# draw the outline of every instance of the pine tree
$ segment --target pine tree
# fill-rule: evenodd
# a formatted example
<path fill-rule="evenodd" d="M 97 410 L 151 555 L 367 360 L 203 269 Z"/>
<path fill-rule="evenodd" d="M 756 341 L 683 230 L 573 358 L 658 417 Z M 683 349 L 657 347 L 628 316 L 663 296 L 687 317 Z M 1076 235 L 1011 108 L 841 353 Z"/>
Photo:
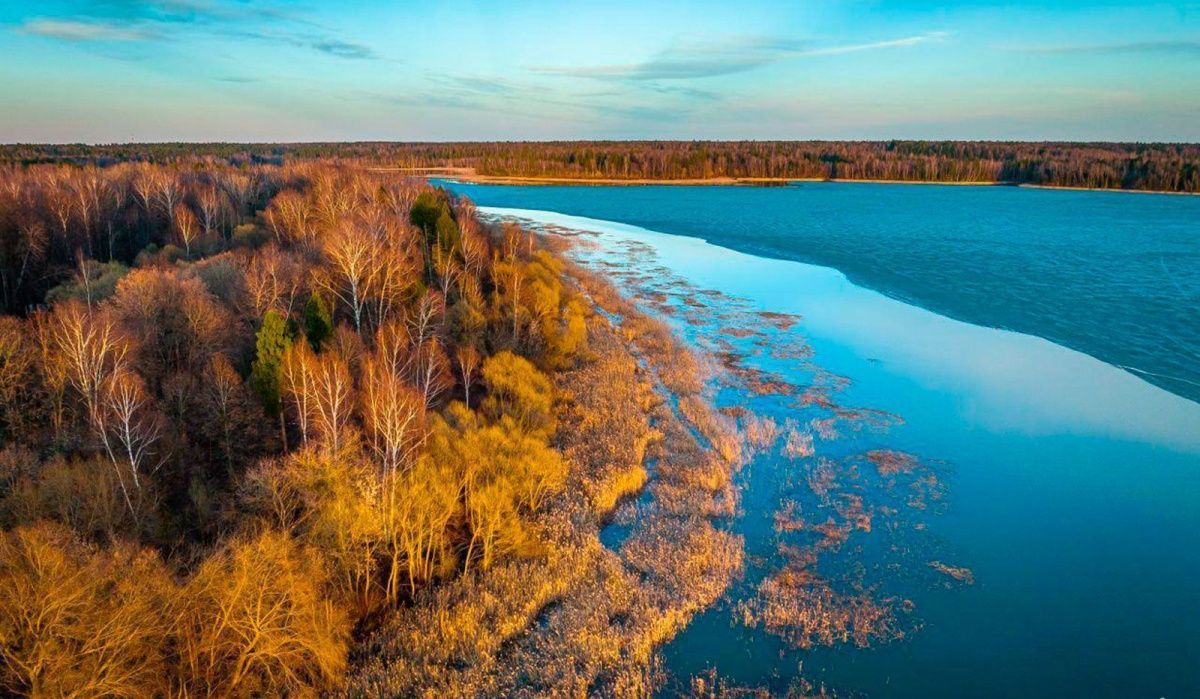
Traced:
<path fill-rule="evenodd" d="M 314 292 L 310 297 L 303 310 L 303 322 L 305 334 L 314 351 L 320 351 L 322 344 L 333 335 L 334 330 L 332 316 L 329 306 L 321 296 Z"/>
<path fill-rule="evenodd" d="M 251 382 L 269 415 L 278 416 L 285 452 L 287 448 L 286 430 L 281 400 L 280 377 L 280 368 L 284 352 L 291 346 L 294 334 L 287 319 L 273 308 L 264 315 L 262 324 L 256 336 L 256 353 L 251 372 Z"/>

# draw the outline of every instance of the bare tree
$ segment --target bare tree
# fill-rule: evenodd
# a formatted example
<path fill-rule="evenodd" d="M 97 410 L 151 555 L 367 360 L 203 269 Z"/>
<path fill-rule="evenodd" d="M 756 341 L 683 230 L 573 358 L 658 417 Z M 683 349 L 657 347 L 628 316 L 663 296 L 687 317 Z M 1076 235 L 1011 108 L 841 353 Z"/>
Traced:
<path fill-rule="evenodd" d="M 189 207 L 181 203 L 174 205 L 172 219 L 176 234 L 185 247 L 185 254 L 190 260 L 191 256 L 191 246 L 200 236 L 200 230 L 195 215 Z"/>
<path fill-rule="evenodd" d="M 405 468 L 410 463 L 421 443 L 421 433 L 424 422 L 425 406 L 422 395 L 393 371 L 387 362 L 369 358 L 366 363 L 359 404 L 364 428 L 384 474 L 389 474 Z"/>
<path fill-rule="evenodd" d="M 267 208 L 264 215 L 268 225 L 279 242 L 292 241 L 308 242 L 314 238 L 314 229 L 311 219 L 310 204 L 304 196 L 292 190 L 287 190 L 276 195 Z"/>
<path fill-rule="evenodd" d="M 309 403 L 315 407 L 313 425 L 325 444 L 335 453 L 340 449 L 342 436 L 353 412 L 353 383 L 345 362 L 333 352 L 325 352 L 318 356 L 313 364 L 313 387 L 315 391 L 314 400 Z"/>
<path fill-rule="evenodd" d="M 301 443 L 308 446 L 310 421 L 314 410 L 310 403 L 314 400 L 315 389 L 313 378 L 313 368 L 316 358 L 306 342 L 295 342 L 285 351 L 280 367 L 280 385 L 285 399 L 292 407 L 301 435 Z"/>
<path fill-rule="evenodd" d="M 369 301 L 375 289 L 379 270 L 380 247 L 374 237 L 360 226 L 351 224 L 338 225 L 325 239 L 322 248 L 327 264 L 326 272 L 318 277 L 318 283 L 350 310 L 357 331 L 362 332 Z"/>
<path fill-rule="evenodd" d="M 206 184 L 201 186 L 196 196 L 196 202 L 200 212 L 200 221 L 206 238 L 210 238 L 217 224 L 222 206 L 222 200 L 220 192 L 214 184 Z"/>
<path fill-rule="evenodd" d="M 345 362 L 332 352 L 315 355 L 305 342 L 296 342 L 285 353 L 281 369 L 282 384 L 286 395 L 293 406 L 304 443 L 309 443 L 310 438 L 315 438 L 332 451 L 337 451 L 341 444 L 341 438 L 352 414 L 353 384 Z"/>
<path fill-rule="evenodd" d="M 464 393 L 464 404 L 470 405 L 470 390 L 481 363 L 481 355 L 474 345 L 461 345 L 455 349 L 455 360 Z"/>
<path fill-rule="evenodd" d="M 248 264 L 245 276 L 245 281 L 252 305 L 259 316 L 263 316 L 268 310 L 275 309 L 280 311 L 286 316 L 290 314 L 303 288 L 303 269 L 299 260 L 291 254 L 272 244 L 256 252 Z"/>
<path fill-rule="evenodd" d="M 147 471 L 155 470 L 149 463 L 151 449 L 162 435 L 162 421 L 153 407 L 153 399 L 146 392 L 140 378 L 131 371 L 121 370 L 110 377 L 104 388 L 104 408 L 108 414 L 107 426 L 112 435 L 119 457 L 129 469 L 133 486 L 140 493 L 142 486 L 142 479 Z"/>
<path fill-rule="evenodd" d="M 131 513 L 136 512 L 120 469 L 124 459 L 120 452 L 122 445 L 113 442 L 109 418 L 119 420 L 121 415 L 112 411 L 112 390 L 118 390 L 130 399 L 123 405 L 141 407 L 144 394 L 131 387 L 131 379 L 116 379 L 128 373 L 125 368 L 130 349 L 129 343 L 110 314 L 103 312 L 91 312 L 78 302 L 70 301 L 56 307 L 41 325 L 46 339 L 43 345 L 50 353 L 43 358 L 50 364 L 60 363 L 61 373 L 67 384 L 74 388 L 82 400 L 92 431 L 100 441 L 106 454 L 117 469 L 120 484 Z M 135 413 L 123 413 L 132 419 Z M 140 462 L 131 462 L 135 469 Z"/>
<path fill-rule="evenodd" d="M 160 169 L 151 170 L 153 174 L 151 179 L 158 202 L 173 227 L 175 224 L 176 205 L 182 200 L 183 194 L 182 188 L 173 173 L 164 171 Z"/>

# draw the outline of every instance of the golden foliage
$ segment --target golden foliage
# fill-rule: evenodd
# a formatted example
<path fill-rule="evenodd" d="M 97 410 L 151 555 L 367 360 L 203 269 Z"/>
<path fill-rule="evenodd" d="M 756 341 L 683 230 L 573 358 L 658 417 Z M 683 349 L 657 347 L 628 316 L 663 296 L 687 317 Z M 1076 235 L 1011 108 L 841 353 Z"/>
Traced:
<path fill-rule="evenodd" d="M 76 541 L 70 532 L 58 525 L 40 524 L 16 529 L 0 537 L 0 685 L 10 692 L 38 696 L 94 696 L 139 697 L 161 692 L 164 688 L 170 618 L 173 584 L 155 555 L 120 543 L 103 552 L 93 552 Z"/>
<path fill-rule="evenodd" d="M 641 366 L 564 275 L 564 265 L 518 226 L 495 231 L 474 218 L 474 207 L 418 184 L 331 165 L 300 165 L 237 172 L 130 165 L 63 176 L 65 194 L 112 186 L 113 211 L 46 198 L 55 239 L 89 251 L 107 222 L 147 232 L 157 247 L 178 239 L 188 252 L 145 250 L 111 297 L 61 302 L 29 323 L 0 318 L 0 407 L 10 408 L 36 394 L 48 413 L 51 439 L 20 436 L 29 451 L 0 453 L 0 516 L 12 529 L 0 541 L 0 680 L 7 691 L 56 695 L 310 695 L 333 690 L 345 671 L 351 623 L 400 621 L 406 684 L 381 684 L 401 693 L 423 686 L 495 694 L 519 688 L 521 672 L 546 691 L 648 692 L 652 650 L 712 599 L 741 564 L 739 544 L 704 518 L 733 508 L 729 482 L 737 437 L 702 398 L 703 368 L 661 325 L 631 313 L 624 328 Z M 248 331 L 270 313 L 279 349 L 297 334 L 297 300 L 317 293 L 335 306 L 324 324 L 338 328 L 321 343 L 291 341 L 277 371 L 285 406 L 276 440 L 243 376 L 256 348 Z M 645 457 L 662 434 L 651 427 L 651 410 L 673 441 L 651 487 L 661 507 L 619 555 L 598 543 L 599 518 L 648 481 Z M 677 416 L 675 406 L 726 458 L 709 458 Z M 437 210 L 424 229 L 409 224 L 417 201 Z M 174 578 L 159 558 L 120 537 L 167 550 Z M 111 225 L 108 257 L 132 262 L 136 249 L 114 254 Z M 677 393 L 665 403 L 653 394 L 657 386 Z M 587 352 L 598 327 L 602 353 Z M 471 682 L 442 681 L 461 670 Z M 547 633 L 521 634 L 543 622 Z M 297 431 L 302 447 L 287 448 Z"/>
<path fill-rule="evenodd" d="M 519 512 L 536 510 L 564 485 L 567 467 L 560 454 L 546 444 L 545 439 L 507 415 L 501 415 L 497 424 L 484 423 L 458 402 L 449 407 L 449 420 L 437 418 L 433 422 L 428 448 L 428 458 L 452 466 L 458 475 L 465 501 L 465 515 L 470 531 L 465 564 L 470 567 L 477 553 L 483 567 L 488 568 L 500 552 L 520 550 L 528 541 Z M 545 388 L 552 391 L 547 381 Z"/>
<path fill-rule="evenodd" d="M 0 315 L 0 435 L 19 429 L 34 417 L 29 400 L 37 387 L 35 350 L 24 323 L 14 317 Z"/>
<path fill-rule="evenodd" d="M 0 507 L 11 524 L 31 524 L 42 519 L 50 519 L 69 526 L 71 530 L 85 537 L 100 539 L 123 533 L 136 533 L 134 523 L 121 495 L 116 472 L 110 464 L 100 457 L 69 459 L 59 456 L 31 469 L 14 480 L 9 491 L 0 502 Z"/>
<path fill-rule="evenodd" d="M 320 593 L 324 570 L 315 552 L 295 543 L 287 534 L 269 532 L 244 542 L 235 542 L 207 558 L 185 586 L 175 623 L 180 656 L 181 690 L 201 695 L 248 696 L 281 693 L 306 696 L 332 684 L 344 671 L 349 625 L 346 615 Z"/>
<path fill-rule="evenodd" d="M 553 432 L 556 424 L 553 387 L 549 379 L 530 362 L 508 351 L 502 351 L 490 357 L 484 362 L 481 373 L 488 394 L 482 405 L 483 411 L 493 419 L 508 417 L 525 429 L 537 434 L 548 435 Z"/>

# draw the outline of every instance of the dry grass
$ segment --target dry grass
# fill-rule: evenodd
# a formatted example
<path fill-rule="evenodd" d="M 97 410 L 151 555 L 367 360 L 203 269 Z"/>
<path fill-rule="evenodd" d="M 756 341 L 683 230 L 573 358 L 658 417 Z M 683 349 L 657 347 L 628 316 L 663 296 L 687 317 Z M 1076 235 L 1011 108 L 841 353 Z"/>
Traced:
<path fill-rule="evenodd" d="M 559 442 L 565 456 L 575 464 L 574 481 L 584 490 L 595 512 L 602 515 L 611 511 L 621 499 L 639 491 L 647 481 L 648 474 L 644 465 L 646 450 L 660 435 L 650 426 L 648 412 L 659 400 L 641 374 L 636 363 L 622 347 L 606 322 L 594 317 L 588 326 L 594 360 L 558 377 L 558 387 L 566 402 Z"/>
<path fill-rule="evenodd" d="M 792 328 L 800 320 L 800 316 L 793 314 L 765 311 L 760 311 L 757 315 L 777 329 L 781 331 L 786 331 Z"/>
<path fill-rule="evenodd" d="M 746 412 L 740 419 L 741 432 L 747 445 L 752 451 L 759 452 L 771 449 L 780 436 L 780 428 L 774 419 L 768 416 L 760 416 L 753 413 Z"/>
<path fill-rule="evenodd" d="M 880 476 L 892 476 L 904 473 L 911 473 L 918 465 L 917 458 L 908 453 L 887 449 L 871 450 L 865 454 L 866 459 L 874 464 Z"/>
<path fill-rule="evenodd" d="M 589 321 L 590 360 L 556 378 L 564 401 L 556 441 L 569 461 L 568 487 L 541 518 L 538 537 L 546 549 L 540 558 L 510 561 L 424 592 L 362 643 L 348 694 L 355 696 L 647 696 L 662 682 L 654 651 L 717 599 L 742 570 L 742 540 L 716 527 L 710 518 L 732 515 L 737 503 L 730 476 L 742 457 L 741 441 L 731 419 L 714 411 L 702 397 L 705 375 L 700 362 L 676 341 L 665 325 L 639 312 L 602 279 L 574 267 L 571 272 L 598 310 Z M 598 532 L 614 510 L 630 511 L 627 496 L 649 487 L 650 503 L 634 517 L 617 516 L 632 530 L 617 551 L 601 545 Z"/>

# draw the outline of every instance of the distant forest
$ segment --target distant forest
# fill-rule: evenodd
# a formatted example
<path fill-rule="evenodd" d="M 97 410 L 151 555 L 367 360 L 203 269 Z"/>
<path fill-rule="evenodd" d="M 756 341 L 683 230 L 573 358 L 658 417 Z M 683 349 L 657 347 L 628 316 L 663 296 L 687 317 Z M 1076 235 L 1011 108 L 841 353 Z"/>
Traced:
<path fill-rule="evenodd" d="M 290 161 L 314 159 L 343 159 L 401 168 L 467 168 L 486 176 L 637 180 L 672 180 L 718 178 L 845 179 L 964 182 L 992 182 L 1054 186 L 1200 193 L 1200 144 L 1161 144 L 919 141 L 842 142 L 804 141 L 681 142 L 673 141 L 574 141 L 550 142 L 229 144 L 0 145 L 0 162 L 15 164 L 59 163 L 104 165 L 132 161 L 174 163 L 204 159 L 226 163 L 282 165 Z"/>

